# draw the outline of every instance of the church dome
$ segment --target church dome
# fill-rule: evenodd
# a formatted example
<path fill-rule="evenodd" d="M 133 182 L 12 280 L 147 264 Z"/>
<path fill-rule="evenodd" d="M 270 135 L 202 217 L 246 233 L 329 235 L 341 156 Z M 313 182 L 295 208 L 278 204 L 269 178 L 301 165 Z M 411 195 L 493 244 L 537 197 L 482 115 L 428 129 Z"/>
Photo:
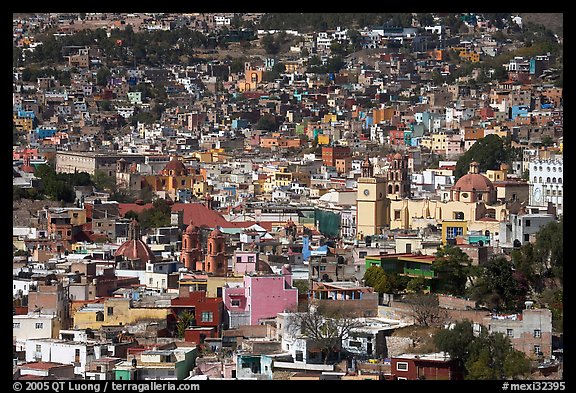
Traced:
<path fill-rule="evenodd" d="M 139 260 L 143 262 L 154 262 L 156 258 L 154 254 L 147 244 L 140 239 L 132 239 L 125 242 L 116 250 L 115 255 L 116 257 L 120 256 L 127 260 Z"/>
<path fill-rule="evenodd" d="M 140 237 L 140 228 L 139 224 L 136 220 L 132 220 L 129 225 L 128 236 L 128 240 L 123 243 L 115 252 L 115 257 L 121 257 L 126 260 L 139 260 L 143 262 L 155 262 L 156 257 L 150 248 Z"/>
<path fill-rule="evenodd" d="M 454 187 L 455 191 L 468 192 L 486 192 L 490 191 L 494 189 L 494 185 L 487 177 L 480 174 L 474 173 L 468 173 L 460 178 L 456 183 Z"/>
<path fill-rule="evenodd" d="M 185 175 L 187 174 L 187 170 L 183 162 L 178 159 L 177 156 L 173 156 L 171 160 L 167 163 L 163 170 L 164 175 L 165 174 L 176 175 Z"/>

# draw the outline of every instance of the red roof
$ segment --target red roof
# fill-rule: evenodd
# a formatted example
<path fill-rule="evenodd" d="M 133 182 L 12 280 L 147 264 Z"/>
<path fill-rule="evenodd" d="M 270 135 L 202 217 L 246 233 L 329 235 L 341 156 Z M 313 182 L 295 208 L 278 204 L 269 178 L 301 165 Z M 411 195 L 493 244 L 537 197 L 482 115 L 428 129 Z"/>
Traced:
<path fill-rule="evenodd" d="M 27 369 L 44 370 L 48 370 L 55 367 L 60 367 L 67 366 L 66 364 L 53 362 L 46 362 L 40 361 L 38 362 L 32 362 L 24 364 L 22 367 Z"/>
<path fill-rule="evenodd" d="M 244 228 L 252 225 L 256 222 L 229 222 L 218 212 L 207 207 L 203 204 L 199 203 L 174 203 L 171 207 L 171 212 L 184 211 L 183 220 L 184 223 L 188 223 L 193 222 L 195 226 L 205 226 L 211 228 L 215 228 L 219 226 L 223 228 Z M 120 216 L 124 216 L 127 212 L 131 210 L 137 213 L 153 207 L 151 203 L 140 205 L 133 203 L 119 203 L 119 212 Z"/>

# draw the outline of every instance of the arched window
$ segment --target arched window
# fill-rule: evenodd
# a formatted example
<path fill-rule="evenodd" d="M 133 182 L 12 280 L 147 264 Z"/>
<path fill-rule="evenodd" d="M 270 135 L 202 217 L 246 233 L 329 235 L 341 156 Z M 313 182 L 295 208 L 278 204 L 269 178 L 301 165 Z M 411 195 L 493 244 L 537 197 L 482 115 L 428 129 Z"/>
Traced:
<path fill-rule="evenodd" d="M 552 183 L 556 183 L 556 179 L 554 176 L 552 179 Z"/>
<path fill-rule="evenodd" d="M 550 183 L 550 177 L 547 177 L 546 179 L 546 183 Z"/>

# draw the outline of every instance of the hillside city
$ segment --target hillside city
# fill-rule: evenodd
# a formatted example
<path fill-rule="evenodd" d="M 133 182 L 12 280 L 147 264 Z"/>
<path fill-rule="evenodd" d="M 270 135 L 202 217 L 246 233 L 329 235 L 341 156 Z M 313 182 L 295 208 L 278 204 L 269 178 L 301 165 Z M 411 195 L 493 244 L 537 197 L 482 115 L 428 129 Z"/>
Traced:
<path fill-rule="evenodd" d="M 313 14 L 299 13 L 13 13 L 13 380 L 25 380 L 563 380 L 563 55 L 562 14 L 386 13 Z"/>

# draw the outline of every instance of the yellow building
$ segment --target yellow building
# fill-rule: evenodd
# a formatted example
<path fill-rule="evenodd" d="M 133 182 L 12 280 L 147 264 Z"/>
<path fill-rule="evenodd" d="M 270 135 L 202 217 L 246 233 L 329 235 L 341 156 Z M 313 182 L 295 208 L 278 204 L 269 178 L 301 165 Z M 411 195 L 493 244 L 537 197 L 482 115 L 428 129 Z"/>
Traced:
<path fill-rule="evenodd" d="M 385 227 L 388 220 L 388 207 L 389 201 L 386 197 L 386 180 L 382 177 L 373 177 L 373 167 L 367 156 L 362 165 L 362 175 L 357 182 L 357 216 L 356 220 L 357 226 L 357 233 L 360 238 L 367 236 L 380 235 Z"/>
<path fill-rule="evenodd" d="M 498 203 L 496 188 L 488 177 L 478 173 L 478 166 L 477 162 L 471 162 L 469 173 L 461 177 L 452 188 L 449 202 L 445 201 L 422 199 L 407 199 L 391 201 L 390 210 L 391 219 L 389 223 L 390 229 L 412 229 L 423 228 L 430 224 L 438 225 L 448 220 L 463 220 L 467 222 L 467 230 L 480 231 L 484 232 L 488 231 L 493 234 L 499 231 L 499 221 L 505 220 L 509 212 L 506 203 Z"/>
<path fill-rule="evenodd" d="M 473 51 L 469 51 L 463 50 L 464 51 L 460 51 L 459 56 L 460 59 L 474 63 L 476 63 L 480 61 L 480 54 Z"/>
<path fill-rule="evenodd" d="M 194 177 L 189 175 L 184 163 L 175 156 L 170 160 L 158 175 L 149 175 L 143 177 L 145 183 L 155 192 L 164 192 L 175 200 L 177 189 L 193 189 Z"/>
<path fill-rule="evenodd" d="M 431 146 L 431 150 L 445 152 L 446 150 L 447 145 L 446 143 L 447 139 L 447 135 L 443 133 L 433 133 L 432 135 Z"/>
<path fill-rule="evenodd" d="M 34 127 L 34 119 L 29 117 L 20 117 L 15 113 L 13 116 L 13 124 L 16 128 L 18 131 L 23 132 L 29 133 Z"/>
<path fill-rule="evenodd" d="M 265 193 L 270 193 L 276 188 L 285 186 L 289 186 L 292 181 L 292 173 L 288 171 L 286 167 L 281 167 L 276 171 L 270 173 L 263 184 L 263 188 Z"/>
<path fill-rule="evenodd" d="M 148 307 L 134 308 L 130 306 L 131 299 L 121 298 L 109 298 L 104 301 L 103 308 L 93 305 L 89 305 L 79 309 L 74 314 L 73 319 L 74 323 L 73 325 L 75 329 L 99 329 L 103 326 L 119 326 L 133 324 L 141 321 L 158 320 L 165 320 L 170 311 L 169 307 L 163 308 Z"/>
<path fill-rule="evenodd" d="M 448 241 L 456 243 L 456 238 L 465 236 L 468 232 L 466 220 L 442 220 L 442 244 L 445 245 L 449 242 Z"/>
<path fill-rule="evenodd" d="M 323 122 L 325 123 L 336 122 L 337 120 L 337 115 L 335 114 L 325 114 L 323 118 Z"/>
<path fill-rule="evenodd" d="M 250 62 L 246 62 L 244 71 L 245 77 L 244 79 L 238 81 L 238 85 L 237 86 L 239 91 L 242 92 L 256 90 L 258 86 L 262 81 L 263 77 L 263 70 L 258 70 L 251 66 Z"/>
<path fill-rule="evenodd" d="M 319 134 L 317 138 L 318 138 L 318 145 L 329 145 L 330 143 L 330 137 L 329 135 Z"/>

